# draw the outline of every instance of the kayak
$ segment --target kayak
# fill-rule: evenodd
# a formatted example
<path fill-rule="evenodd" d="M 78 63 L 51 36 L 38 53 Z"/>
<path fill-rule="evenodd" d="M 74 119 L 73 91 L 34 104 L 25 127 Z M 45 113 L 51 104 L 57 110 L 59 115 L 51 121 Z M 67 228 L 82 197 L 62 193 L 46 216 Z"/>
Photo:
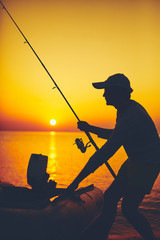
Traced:
<path fill-rule="evenodd" d="M 33 194 L 31 189 L 25 188 L 18 188 L 12 185 L 11 186 L 7 186 L 1 183 L 0 188 L 0 239 L 6 240 L 13 239 L 19 240 L 21 239 L 26 240 L 30 239 L 31 240 L 45 240 L 49 239 L 58 240 L 76 239 L 93 221 L 99 217 L 102 211 L 103 207 L 103 194 L 101 190 L 97 188 L 92 185 L 79 189 L 73 193 L 69 195 L 62 194 L 58 197 L 56 197 L 52 200 L 47 197 L 41 197 Z"/>

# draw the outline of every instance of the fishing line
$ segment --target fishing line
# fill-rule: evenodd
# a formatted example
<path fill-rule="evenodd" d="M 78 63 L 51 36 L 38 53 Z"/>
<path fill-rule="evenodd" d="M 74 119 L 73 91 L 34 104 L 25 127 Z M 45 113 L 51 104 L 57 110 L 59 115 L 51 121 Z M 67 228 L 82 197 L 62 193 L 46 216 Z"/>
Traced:
<path fill-rule="evenodd" d="M 27 43 L 43 67 L 49 76 L 50 78 L 53 82 L 55 86 L 54 88 L 56 87 L 62 96 L 73 113 L 77 119 L 79 121 L 80 121 L 79 117 L 77 115 L 66 98 L 57 84 L 47 69 L 44 64 L 39 57 L 27 39 L 19 27 L 16 23 L 15 21 L 10 14 L 1 1 L 0 2 L 3 8 L 9 16 L 25 40 L 25 43 Z M 90 133 L 85 131 L 85 133 L 87 136 L 90 142 L 94 146 L 96 150 L 99 150 L 98 146 L 96 144 L 90 134 Z M 116 175 L 113 170 L 110 166 L 108 162 L 106 160 L 105 163 L 110 172 L 115 179 L 116 177 Z"/>

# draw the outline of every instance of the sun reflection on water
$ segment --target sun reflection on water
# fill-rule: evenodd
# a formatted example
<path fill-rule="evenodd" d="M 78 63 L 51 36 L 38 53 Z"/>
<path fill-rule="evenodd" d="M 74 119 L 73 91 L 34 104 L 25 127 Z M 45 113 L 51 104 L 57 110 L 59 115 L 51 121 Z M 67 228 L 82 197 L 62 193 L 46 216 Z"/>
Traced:
<path fill-rule="evenodd" d="M 48 162 L 48 166 L 47 170 L 50 175 L 50 179 L 56 179 L 56 171 L 57 165 L 56 156 L 57 158 L 55 143 L 55 137 L 56 133 L 54 132 L 50 132 L 50 144 L 49 149 Z"/>

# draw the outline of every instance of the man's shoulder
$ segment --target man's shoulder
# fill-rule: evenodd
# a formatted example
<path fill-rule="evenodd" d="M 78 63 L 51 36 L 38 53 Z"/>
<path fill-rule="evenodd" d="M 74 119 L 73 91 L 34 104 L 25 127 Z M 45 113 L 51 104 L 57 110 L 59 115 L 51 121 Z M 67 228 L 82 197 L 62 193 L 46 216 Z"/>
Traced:
<path fill-rule="evenodd" d="M 132 99 L 129 101 L 131 102 L 130 106 L 135 108 L 138 109 L 144 109 L 144 107 L 138 102 Z"/>
<path fill-rule="evenodd" d="M 131 122 L 136 122 L 134 123 L 139 125 L 138 126 L 142 127 L 142 125 L 146 125 L 148 128 L 154 125 L 153 121 L 151 117 L 143 106 L 139 103 L 133 100 L 131 100 L 131 106 L 129 110 L 128 108 L 128 113 L 126 113 L 126 119 L 130 121 Z"/>
<path fill-rule="evenodd" d="M 124 113 L 124 114 L 119 117 L 117 115 L 117 120 L 116 122 L 118 125 L 121 124 L 134 125 L 132 124 L 137 125 L 135 124 L 143 123 L 143 121 L 150 118 L 150 117 L 144 107 L 140 104 L 134 100 L 129 100 L 131 101 L 129 106 Z"/>
<path fill-rule="evenodd" d="M 129 111 L 128 112 L 136 113 L 139 114 L 137 113 L 148 116 L 149 118 L 149 115 L 146 110 L 141 104 L 134 100 L 131 100 L 130 108 L 128 109 Z"/>

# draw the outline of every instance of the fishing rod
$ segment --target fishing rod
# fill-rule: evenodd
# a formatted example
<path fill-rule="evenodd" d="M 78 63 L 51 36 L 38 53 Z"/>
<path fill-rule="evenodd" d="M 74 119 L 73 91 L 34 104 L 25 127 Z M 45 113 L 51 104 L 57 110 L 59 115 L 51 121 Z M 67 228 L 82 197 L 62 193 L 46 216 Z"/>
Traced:
<path fill-rule="evenodd" d="M 39 57 L 27 39 L 19 27 L 6 8 L 3 4 L 1 0 L 0 2 L 1 4 L 3 9 L 4 9 L 11 19 L 21 34 L 25 40 L 25 43 L 27 43 L 39 61 L 49 76 L 51 80 L 52 80 L 55 86 L 58 90 L 62 96 L 73 113 L 77 119 L 79 121 L 80 121 L 79 117 L 77 115 L 66 98 L 57 84 L 47 69 L 44 64 Z M 97 150 L 99 150 L 98 146 L 96 144 L 91 136 L 89 132 L 85 131 L 85 133 L 87 136 L 89 140 L 95 148 Z M 114 178 L 116 178 L 116 175 L 111 167 L 107 161 L 105 161 L 105 163 L 108 169 Z"/>

